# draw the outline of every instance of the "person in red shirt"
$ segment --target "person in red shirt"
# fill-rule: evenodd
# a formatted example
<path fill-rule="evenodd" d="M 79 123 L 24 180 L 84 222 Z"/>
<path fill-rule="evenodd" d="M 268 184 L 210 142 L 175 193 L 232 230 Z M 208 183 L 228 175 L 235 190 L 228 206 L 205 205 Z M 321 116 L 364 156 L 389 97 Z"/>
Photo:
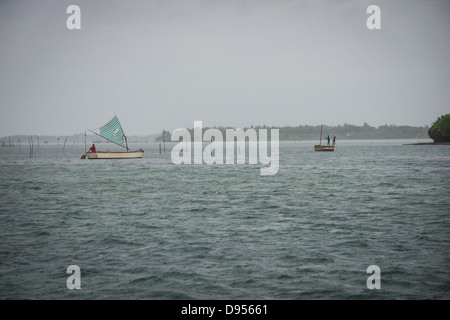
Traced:
<path fill-rule="evenodd" d="M 96 148 L 94 143 L 91 148 L 88 150 L 91 152 L 96 152 Z"/>

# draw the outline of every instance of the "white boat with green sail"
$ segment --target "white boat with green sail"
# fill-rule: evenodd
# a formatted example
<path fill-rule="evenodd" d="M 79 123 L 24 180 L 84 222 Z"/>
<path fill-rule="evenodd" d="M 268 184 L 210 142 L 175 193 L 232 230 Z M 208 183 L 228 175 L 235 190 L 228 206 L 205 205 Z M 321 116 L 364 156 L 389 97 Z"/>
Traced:
<path fill-rule="evenodd" d="M 126 151 L 98 151 L 98 150 L 86 152 L 81 158 L 84 159 L 87 157 L 87 159 L 127 159 L 142 158 L 144 151 L 141 149 L 134 151 L 130 151 L 128 145 L 126 136 L 118 119 L 116 114 L 110 121 L 98 129 L 99 133 L 94 130 L 88 130 L 93 133 L 117 145 L 126 149 Z"/>

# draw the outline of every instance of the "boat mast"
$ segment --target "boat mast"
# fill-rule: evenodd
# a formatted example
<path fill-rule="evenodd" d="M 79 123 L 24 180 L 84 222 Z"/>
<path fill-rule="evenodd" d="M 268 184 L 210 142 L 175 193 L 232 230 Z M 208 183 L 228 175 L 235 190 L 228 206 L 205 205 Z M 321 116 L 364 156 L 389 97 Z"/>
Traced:
<path fill-rule="evenodd" d="M 321 143 L 322 139 L 322 126 L 321 124 L 321 128 L 320 139 L 320 145 L 322 145 L 322 141 Z"/>
<path fill-rule="evenodd" d="M 116 116 L 117 121 L 119 124 L 120 128 L 121 128 L 123 133 L 123 137 L 125 141 L 127 153 L 129 150 L 126 136 L 120 123 L 120 122 L 117 117 L 115 113 L 115 118 Z"/>
<path fill-rule="evenodd" d="M 128 152 L 129 148 L 128 149 L 127 139 L 125 135 L 123 135 L 124 139 L 125 139 L 126 147 L 127 152 Z"/>

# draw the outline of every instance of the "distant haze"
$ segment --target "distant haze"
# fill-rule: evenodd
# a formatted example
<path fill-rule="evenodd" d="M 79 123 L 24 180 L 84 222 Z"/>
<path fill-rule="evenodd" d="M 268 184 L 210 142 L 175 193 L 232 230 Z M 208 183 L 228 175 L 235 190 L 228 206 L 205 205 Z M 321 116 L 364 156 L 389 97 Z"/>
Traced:
<path fill-rule="evenodd" d="M 31 1 L 1 0 L 0 5 L 0 136 L 19 134 L 68 135 L 99 127 L 117 114 L 127 135 L 145 135 L 180 128 L 192 128 L 195 120 L 202 120 L 205 126 L 223 126 L 244 127 L 252 125 L 278 126 L 308 124 L 340 125 L 345 123 L 361 125 L 365 122 L 372 126 L 388 124 L 419 126 L 429 125 L 439 116 L 450 111 L 450 0 L 388 0 L 308 0 L 229 0 L 141 0 L 127 1 L 111 0 Z M 367 7 L 376 3 L 381 9 L 381 30 L 370 30 L 366 27 Z M 81 30 L 68 30 L 66 8 L 73 3 L 81 7 Z"/>

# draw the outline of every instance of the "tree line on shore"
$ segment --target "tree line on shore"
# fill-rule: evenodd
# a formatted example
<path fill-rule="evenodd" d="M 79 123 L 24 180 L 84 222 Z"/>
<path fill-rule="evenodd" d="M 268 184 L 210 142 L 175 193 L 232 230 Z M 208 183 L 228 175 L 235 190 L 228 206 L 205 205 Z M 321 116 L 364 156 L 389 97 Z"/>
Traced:
<path fill-rule="evenodd" d="M 322 129 L 323 135 L 335 136 L 341 140 L 366 139 L 428 139 L 428 126 L 418 127 L 408 126 L 386 125 L 374 127 L 365 123 L 361 126 L 347 124 L 335 126 L 322 125 Z M 321 125 L 314 126 L 310 125 L 288 126 L 279 127 L 271 126 L 259 125 L 249 127 L 256 130 L 263 129 L 279 129 L 279 137 L 281 141 L 316 140 L 320 139 Z M 155 141 L 158 142 L 165 141 L 167 142 L 171 140 L 171 133 L 165 130 L 163 134 L 159 135 Z M 226 129 L 237 129 L 232 127 L 219 127 L 212 127 L 219 130 L 225 137 Z M 192 138 L 193 134 L 193 129 L 188 129 Z M 209 129 L 209 127 L 203 127 L 203 132 Z M 244 132 L 248 127 L 244 127 Z"/>

